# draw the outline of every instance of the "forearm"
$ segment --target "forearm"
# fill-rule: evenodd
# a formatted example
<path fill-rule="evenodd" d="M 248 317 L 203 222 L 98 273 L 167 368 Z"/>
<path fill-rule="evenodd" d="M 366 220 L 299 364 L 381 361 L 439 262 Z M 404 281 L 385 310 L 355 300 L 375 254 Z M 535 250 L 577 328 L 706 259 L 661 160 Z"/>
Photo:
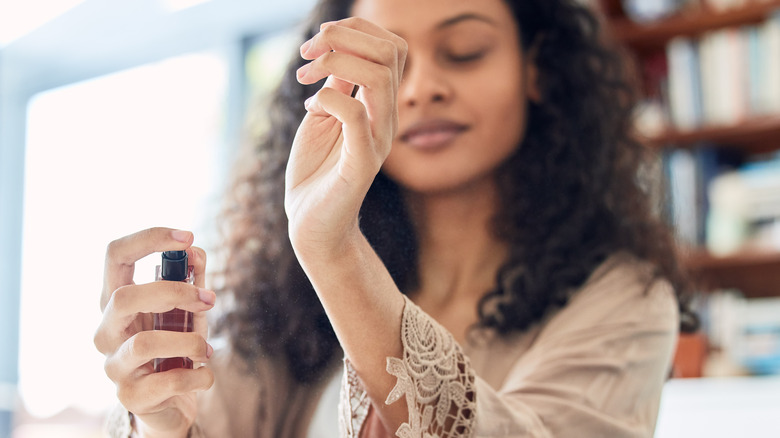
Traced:
<path fill-rule="evenodd" d="M 401 356 L 400 326 L 405 302 L 386 269 L 357 226 L 359 212 L 367 192 L 389 153 L 396 135 L 398 119 L 397 102 L 398 88 L 407 50 L 407 42 L 390 32 L 364 20 L 354 17 L 324 24 L 321 31 L 301 47 L 302 58 L 312 61 L 297 71 L 298 82 L 311 85 L 327 77 L 326 85 L 304 103 L 307 111 L 293 141 L 285 176 L 285 209 L 288 217 L 290 238 L 300 263 L 316 290 L 347 357 L 365 385 L 369 396 L 379 405 L 394 386 L 392 377 L 385 372 L 387 358 Z M 357 84 L 359 91 L 351 95 Z"/>
<path fill-rule="evenodd" d="M 335 253 L 317 254 L 296 249 L 296 253 L 301 264 L 313 285 L 324 307 L 346 356 L 362 381 L 367 392 L 381 410 L 380 414 L 388 426 L 406 421 L 407 414 L 404 402 L 386 407 L 383 402 L 395 384 L 395 378 L 386 372 L 387 357 L 402 357 L 401 322 L 404 306 L 404 299 L 384 265 L 363 235 L 355 231 Z"/>

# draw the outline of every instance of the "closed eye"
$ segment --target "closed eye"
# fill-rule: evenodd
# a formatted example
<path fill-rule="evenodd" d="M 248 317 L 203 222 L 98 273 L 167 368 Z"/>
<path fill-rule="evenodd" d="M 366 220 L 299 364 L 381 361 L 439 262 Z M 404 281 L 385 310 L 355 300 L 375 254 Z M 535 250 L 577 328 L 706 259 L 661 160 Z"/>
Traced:
<path fill-rule="evenodd" d="M 447 59 L 451 62 L 458 63 L 466 63 L 478 60 L 482 58 L 485 54 L 485 51 L 477 51 L 479 52 L 474 52 L 463 54 L 457 54 L 451 53 L 446 55 Z"/>

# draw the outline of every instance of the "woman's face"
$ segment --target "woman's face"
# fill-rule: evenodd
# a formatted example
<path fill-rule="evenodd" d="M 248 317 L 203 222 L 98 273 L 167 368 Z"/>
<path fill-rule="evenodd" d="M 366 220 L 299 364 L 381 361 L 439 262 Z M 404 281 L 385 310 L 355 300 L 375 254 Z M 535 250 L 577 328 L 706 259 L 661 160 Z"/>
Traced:
<path fill-rule="evenodd" d="M 525 68 L 515 20 L 503 0 L 357 0 L 353 7 L 353 15 L 367 19 L 403 37 L 409 45 L 407 61 L 399 92 L 399 130 L 391 152 L 383 167 L 385 173 L 408 190 L 423 193 L 449 192 L 487 181 L 498 166 L 516 150 L 525 131 L 525 100 L 536 86 L 526 86 L 526 81 L 533 76 L 532 66 Z"/>

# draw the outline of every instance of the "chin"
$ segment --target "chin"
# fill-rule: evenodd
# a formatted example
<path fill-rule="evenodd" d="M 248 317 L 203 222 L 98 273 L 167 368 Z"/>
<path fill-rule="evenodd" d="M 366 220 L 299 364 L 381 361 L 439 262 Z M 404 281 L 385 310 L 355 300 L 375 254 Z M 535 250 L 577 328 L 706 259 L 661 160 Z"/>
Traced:
<path fill-rule="evenodd" d="M 415 194 L 427 196 L 433 196 L 452 195 L 471 192 L 489 187 L 494 188 L 494 180 L 490 174 L 473 178 L 453 177 L 447 177 L 447 172 L 442 172 L 434 170 L 423 175 L 404 175 L 399 178 L 389 175 L 387 176 L 402 188 L 404 191 Z"/>

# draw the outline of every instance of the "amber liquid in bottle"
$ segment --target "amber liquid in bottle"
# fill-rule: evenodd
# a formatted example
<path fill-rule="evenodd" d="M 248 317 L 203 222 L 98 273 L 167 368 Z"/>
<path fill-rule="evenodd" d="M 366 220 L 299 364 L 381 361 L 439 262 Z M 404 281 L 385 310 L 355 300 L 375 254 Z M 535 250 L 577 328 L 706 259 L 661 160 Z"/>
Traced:
<path fill-rule="evenodd" d="M 157 266 L 156 273 L 156 280 L 181 281 L 193 284 L 192 272 L 194 267 L 188 265 L 187 255 L 185 251 L 165 251 L 162 256 L 162 264 Z M 193 313 L 177 308 L 167 312 L 153 314 L 154 330 L 165 330 L 183 332 L 193 332 Z M 159 372 L 179 368 L 193 369 L 193 361 L 186 357 L 171 357 L 169 358 L 156 358 L 153 362 L 155 372 Z"/>

